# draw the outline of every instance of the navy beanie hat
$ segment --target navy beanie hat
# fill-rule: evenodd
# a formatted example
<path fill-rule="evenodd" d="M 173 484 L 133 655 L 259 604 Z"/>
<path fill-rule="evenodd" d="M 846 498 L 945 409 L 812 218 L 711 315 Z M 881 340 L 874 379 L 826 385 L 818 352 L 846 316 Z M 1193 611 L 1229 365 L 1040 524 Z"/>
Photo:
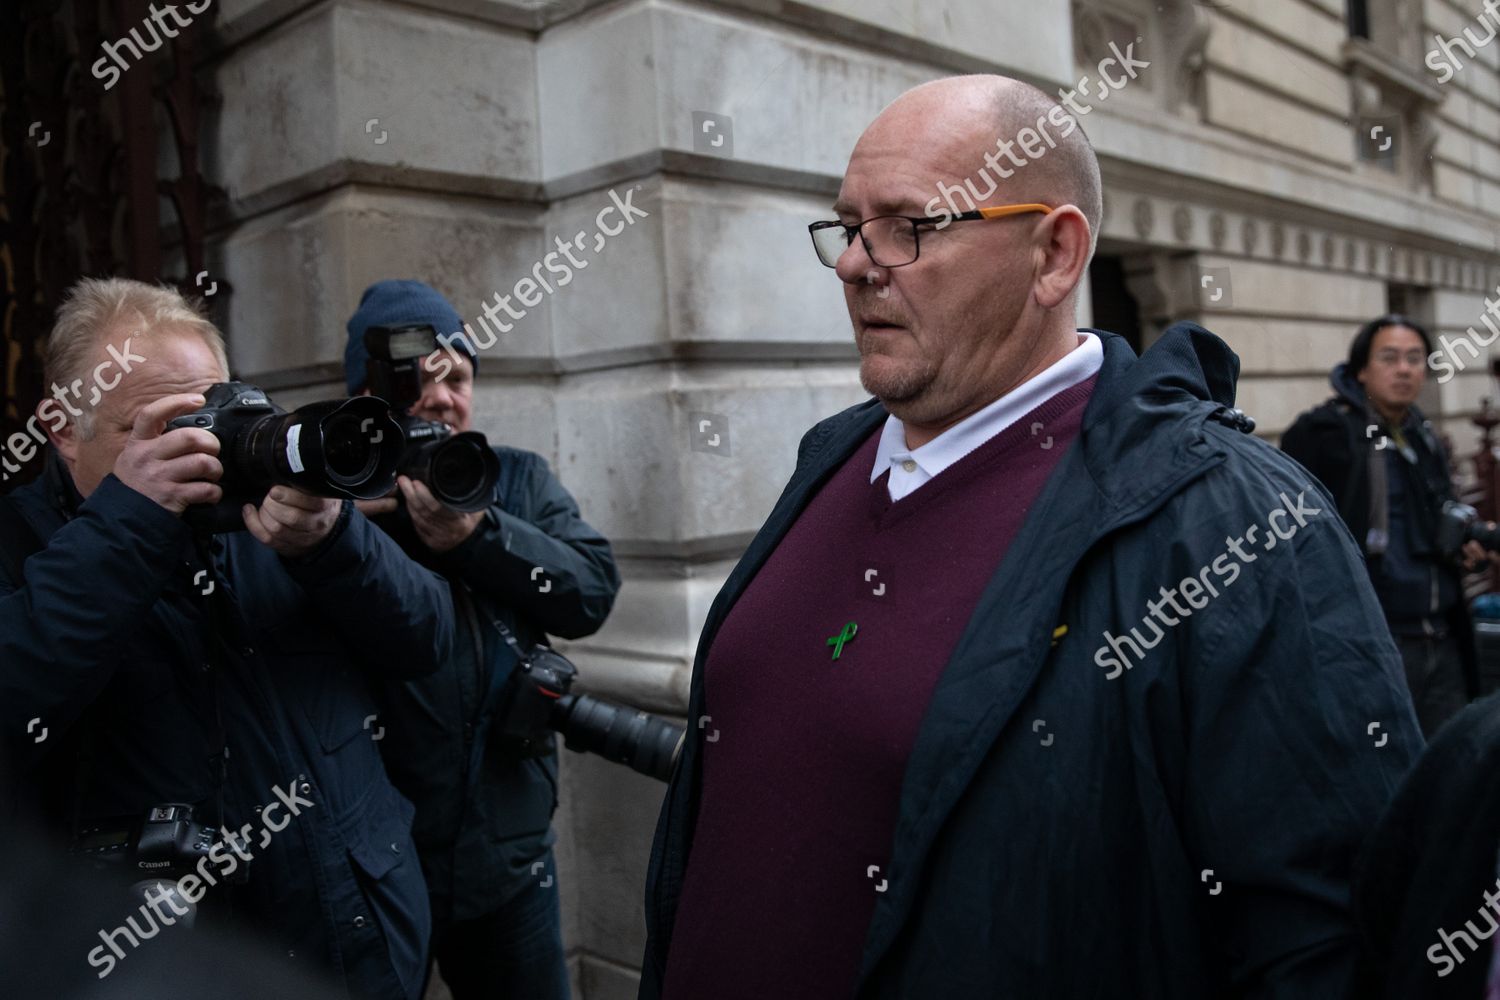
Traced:
<path fill-rule="evenodd" d="M 366 289 L 355 312 L 347 323 L 348 338 L 344 358 L 345 385 L 350 395 L 358 394 L 367 384 L 366 369 L 368 358 L 363 335 L 369 327 L 420 324 L 430 324 L 439 336 L 470 358 L 477 372 L 477 352 L 464 330 L 463 320 L 443 296 L 425 283 L 412 280 L 381 280 Z"/>

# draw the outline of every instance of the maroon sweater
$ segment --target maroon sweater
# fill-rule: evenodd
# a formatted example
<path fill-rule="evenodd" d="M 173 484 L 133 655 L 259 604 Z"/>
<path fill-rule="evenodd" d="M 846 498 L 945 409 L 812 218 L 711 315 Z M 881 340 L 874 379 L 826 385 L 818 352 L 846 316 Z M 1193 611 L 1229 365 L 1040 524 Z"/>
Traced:
<path fill-rule="evenodd" d="M 732 608 L 714 639 L 703 670 L 710 742 L 703 747 L 701 800 L 667 962 L 663 1000 L 837 998 L 853 995 L 866 933 L 893 836 L 903 773 L 931 694 L 982 593 L 1054 467 L 1075 436 L 1095 378 L 1056 395 L 898 502 L 890 501 L 886 474 L 870 483 L 880 426 L 814 496 Z M 858 626 L 835 660 L 828 640 L 852 621 Z"/>

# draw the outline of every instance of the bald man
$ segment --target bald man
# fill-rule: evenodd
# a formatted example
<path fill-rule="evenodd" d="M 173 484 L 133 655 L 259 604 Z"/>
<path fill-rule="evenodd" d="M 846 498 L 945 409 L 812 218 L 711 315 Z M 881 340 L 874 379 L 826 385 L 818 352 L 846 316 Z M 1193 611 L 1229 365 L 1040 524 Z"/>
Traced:
<path fill-rule="evenodd" d="M 1000 77 L 937 80 L 901 96 L 860 137 L 829 221 L 811 226 L 817 257 L 842 279 L 869 400 L 816 424 L 801 440 L 794 476 L 709 612 L 691 678 L 689 737 L 663 807 L 648 875 L 642 998 L 1086 998 L 1339 998 L 1356 962 L 1348 895 L 1357 850 L 1421 743 L 1395 651 L 1353 542 L 1327 495 L 1302 468 L 1248 433 L 1252 422 L 1232 406 L 1238 360 L 1217 337 L 1192 324 L 1175 325 L 1138 359 L 1120 336 L 1076 328 L 1075 308 L 1102 214 L 1098 165 L 1079 124 L 1038 90 Z M 932 196 L 962 184 L 975 204 L 931 215 Z"/>

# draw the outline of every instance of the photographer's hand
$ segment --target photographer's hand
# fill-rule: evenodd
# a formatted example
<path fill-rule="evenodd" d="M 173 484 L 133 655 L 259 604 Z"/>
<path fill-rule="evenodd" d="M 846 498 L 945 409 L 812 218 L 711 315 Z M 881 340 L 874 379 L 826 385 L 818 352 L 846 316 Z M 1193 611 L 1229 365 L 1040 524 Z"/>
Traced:
<path fill-rule="evenodd" d="M 250 534 L 282 556 L 295 557 L 309 553 L 329 534 L 338 519 L 342 500 L 317 497 L 286 486 L 272 487 L 259 509 L 247 503 L 243 509 L 244 522 Z"/>
<path fill-rule="evenodd" d="M 398 479 L 398 485 L 406 500 L 413 525 L 421 541 L 434 553 L 446 552 L 455 548 L 470 536 L 483 518 L 483 512 L 463 513 L 451 510 L 436 499 L 426 485 L 401 475 Z"/>
<path fill-rule="evenodd" d="M 177 428 L 163 434 L 168 421 L 178 416 L 191 413 L 203 406 L 205 401 L 201 394 L 176 394 L 163 397 L 145 406 L 137 413 L 130 435 L 113 466 L 113 473 L 122 483 L 175 514 L 180 514 L 190 505 L 217 503 L 222 497 L 222 489 L 216 484 L 223 474 L 223 468 L 217 456 L 220 448 L 218 439 L 207 431 L 195 428 Z"/>
<path fill-rule="evenodd" d="M 1472 539 L 1464 543 L 1461 550 L 1462 558 L 1462 566 L 1465 572 L 1474 572 L 1483 563 L 1488 562 L 1492 565 L 1500 565 L 1500 553 L 1489 552 L 1479 541 Z M 1495 526 L 1493 521 L 1487 525 L 1492 531 Z"/>

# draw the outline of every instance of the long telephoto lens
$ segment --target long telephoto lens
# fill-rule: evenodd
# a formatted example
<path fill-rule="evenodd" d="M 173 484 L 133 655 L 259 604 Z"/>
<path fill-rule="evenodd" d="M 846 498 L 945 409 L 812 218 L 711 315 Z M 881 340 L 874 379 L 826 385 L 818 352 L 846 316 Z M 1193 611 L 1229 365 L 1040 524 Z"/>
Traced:
<path fill-rule="evenodd" d="M 683 727 L 640 710 L 622 707 L 584 695 L 567 695 L 557 699 L 551 722 L 552 728 L 562 734 L 569 749 L 582 752 L 592 752 L 664 782 L 669 780 L 677 751 L 685 731 Z"/>

